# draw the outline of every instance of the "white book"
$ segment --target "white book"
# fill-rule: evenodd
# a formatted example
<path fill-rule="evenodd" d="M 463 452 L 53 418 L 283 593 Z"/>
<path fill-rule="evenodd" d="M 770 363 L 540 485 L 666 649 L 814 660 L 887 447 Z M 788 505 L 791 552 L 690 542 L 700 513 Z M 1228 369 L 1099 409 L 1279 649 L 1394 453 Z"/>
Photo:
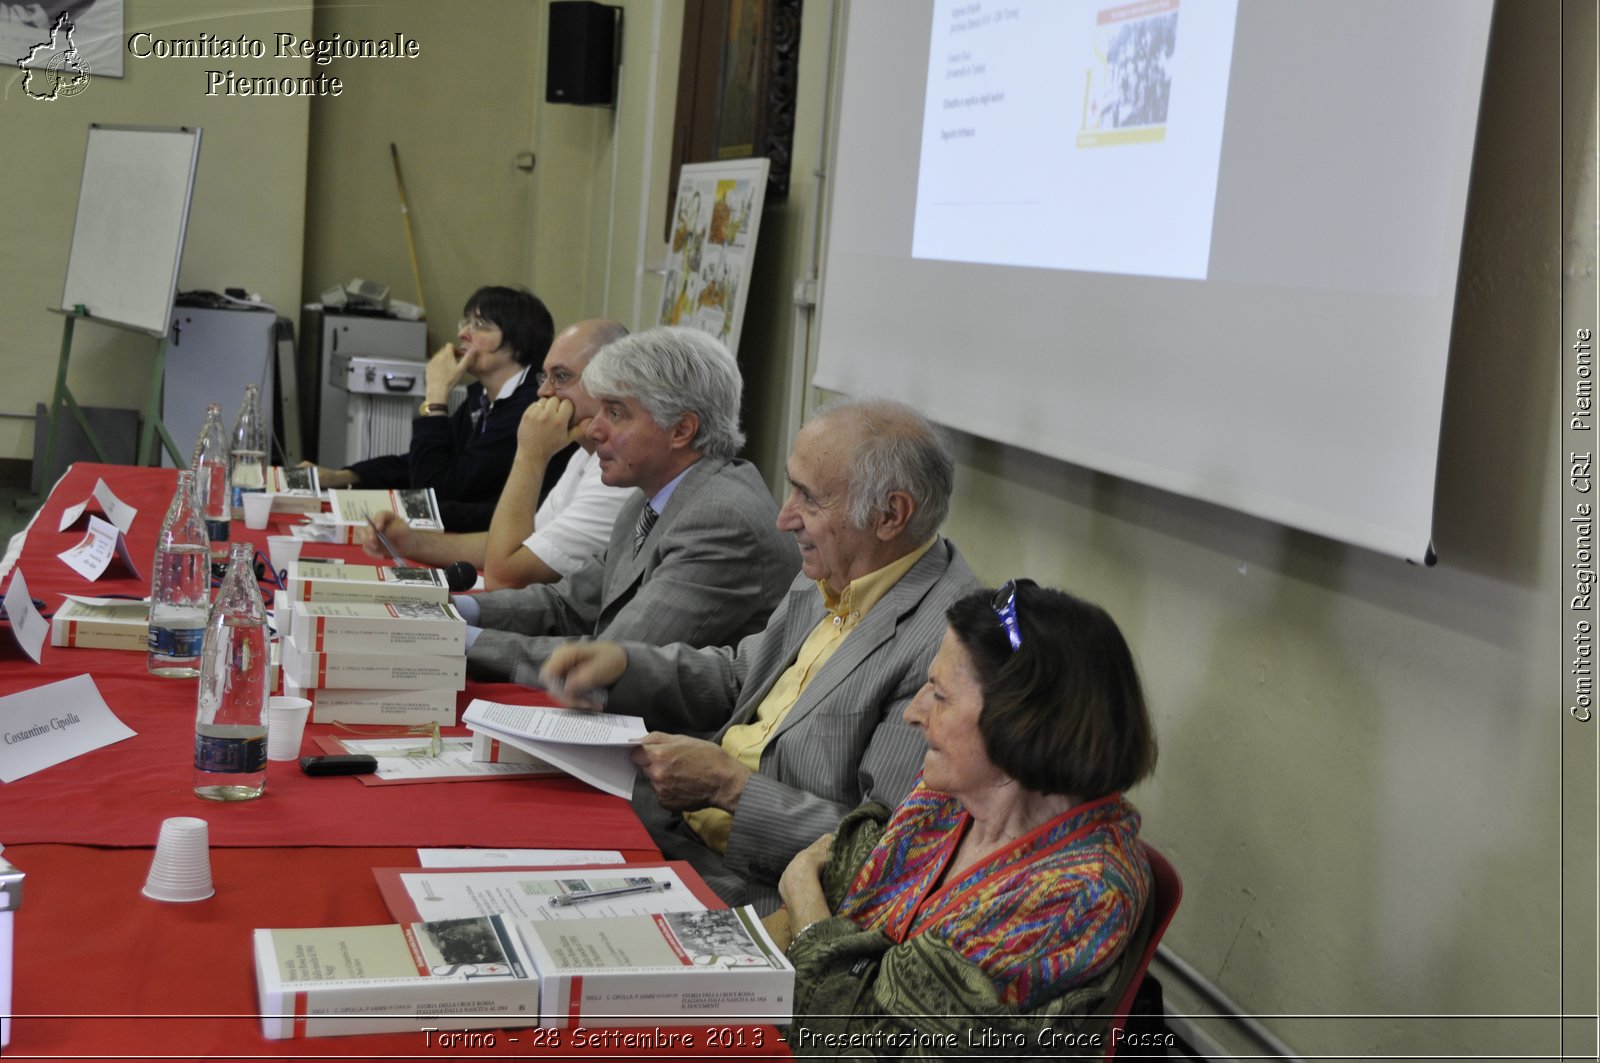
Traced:
<path fill-rule="evenodd" d="M 461 720 L 469 729 L 522 750 L 607 793 L 629 800 L 637 770 L 631 760 L 631 749 L 639 744 L 647 732 L 642 718 L 576 710 L 511 705 L 473 699 Z"/>
<path fill-rule="evenodd" d="M 312 703 L 311 723 L 410 726 L 433 724 L 449 726 L 456 722 L 457 691 L 450 689 L 349 689 L 302 687 L 286 676 L 283 681 L 283 692 L 289 696 L 307 699 Z"/>
<path fill-rule="evenodd" d="M 286 591 L 291 602 L 376 601 L 394 601 L 405 600 L 444 603 L 450 600 L 450 591 L 442 573 L 437 569 L 376 566 L 297 561 L 291 568 L 286 583 Z"/>
<path fill-rule="evenodd" d="M 441 655 L 465 655 L 466 622 L 452 604 L 400 600 L 381 602 L 292 602 L 282 621 L 297 644 L 317 652 L 422 653 Z"/>
<path fill-rule="evenodd" d="M 540 1026 L 555 1028 L 575 1026 L 695 1025 L 728 1021 L 784 1025 L 792 1018 L 795 970 L 766 932 L 752 906 L 744 908 L 605 917 L 567 922 L 520 921 L 517 925 L 539 978 Z"/>
<path fill-rule="evenodd" d="M 335 523 L 342 525 L 358 525 L 364 528 L 369 520 L 379 512 L 388 511 L 397 513 L 411 528 L 444 531 L 435 492 L 431 488 L 382 490 L 360 489 L 332 489 L 328 492 L 331 511 Z"/>
<path fill-rule="evenodd" d="M 276 1039 L 438 1029 L 456 1030 L 532 1026 L 537 1023 L 537 980 L 517 931 L 500 915 L 409 924 L 334 928 L 258 929 L 253 933 L 259 1010 L 263 1036 Z"/>
<path fill-rule="evenodd" d="M 317 513 L 321 511 L 322 497 L 316 466 L 293 467 L 271 466 L 268 471 L 267 491 L 272 497 L 272 510 L 276 513 Z"/>
<path fill-rule="evenodd" d="M 296 638 L 282 640 L 282 665 L 285 676 L 303 688 L 378 689 L 465 689 L 465 656 L 460 654 L 318 652 L 304 648 Z"/>
<path fill-rule="evenodd" d="M 146 652 L 148 648 L 149 606 L 148 602 L 116 599 L 78 598 L 69 595 L 52 616 L 50 623 L 50 640 L 52 646 L 117 649 Z"/>

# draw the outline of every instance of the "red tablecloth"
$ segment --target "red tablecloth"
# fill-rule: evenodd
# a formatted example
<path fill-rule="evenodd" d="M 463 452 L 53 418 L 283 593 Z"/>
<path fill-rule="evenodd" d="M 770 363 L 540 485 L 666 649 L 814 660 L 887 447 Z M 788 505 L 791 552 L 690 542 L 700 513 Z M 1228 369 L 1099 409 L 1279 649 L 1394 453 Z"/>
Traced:
<path fill-rule="evenodd" d="M 216 896 L 198 904 L 152 902 L 139 893 L 149 866 L 150 851 L 51 845 L 8 847 L 4 855 L 27 872 L 24 901 L 17 915 L 13 1037 L 4 1059 L 268 1059 L 293 1056 L 382 1060 L 421 1058 L 613 1058 L 631 1056 L 728 1059 L 787 1056 L 787 1048 L 771 1027 L 664 1027 L 693 1038 L 693 1045 L 632 1049 L 578 1041 L 573 1031 L 493 1030 L 494 1045 L 443 1050 L 418 1033 L 269 1041 L 260 1034 L 249 932 L 256 927 L 340 926 L 391 923 L 370 873 L 373 867 L 414 865 L 414 853 L 406 849 L 215 849 L 211 857 Z M 539 1044 L 535 1038 L 558 1036 L 559 1045 Z M 631 1034 L 653 1029 L 646 1021 Z"/>
<path fill-rule="evenodd" d="M 45 647 L 43 663 L 36 666 L 0 633 L 0 696 L 88 672 L 111 707 L 139 735 L 0 787 L 0 843 L 27 878 L 16 925 L 13 1041 L 4 1058 L 405 1058 L 613 1057 L 643 1054 L 725 1059 L 789 1054 L 770 1027 L 685 1027 L 693 1042 L 657 1049 L 581 1042 L 566 1031 L 554 1047 L 531 1031 L 495 1031 L 493 1045 L 443 1049 L 415 1034 L 268 1042 L 259 1034 L 250 935 L 256 927 L 333 926 L 391 922 L 370 872 L 373 867 L 415 865 L 414 846 L 567 847 L 622 849 L 630 859 L 657 855 L 627 804 L 567 779 L 370 787 L 350 778 L 310 779 L 282 762 L 269 766 L 267 794 L 259 801 L 224 805 L 198 800 L 188 790 L 195 682 L 149 677 L 141 653 Z M 155 538 L 176 480 L 174 471 L 79 464 L 71 468 L 35 520 L 18 564 L 32 591 L 52 611 L 65 593 L 145 595 Z M 127 538 L 144 580 L 113 571 L 94 584 L 83 580 L 55 556 L 82 539 L 82 532 L 56 532 L 62 509 L 85 499 L 99 477 L 140 512 Z M 159 904 L 140 895 L 161 818 L 177 814 L 202 816 L 210 822 L 215 897 L 195 904 Z M 521 687 L 477 684 L 462 695 L 513 701 L 530 697 Z M 318 547 L 352 556 L 354 548 Z M 312 725 L 309 738 L 331 729 Z"/>
<path fill-rule="evenodd" d="M 153 845 L 161 820 L 172 815 L 197 815 L 210 821 L 212 845 L 354 845 L 588 848 L 652 848 L 652 842 L 627 804 L 568 778 L 369 788 L 353 778 L 307 778 L 290 762 L 270 763 L 266 796 L 258 801 L 224 804 L 199 800 L 190 792 L 196 681 L 149 677 L 141 653 L 46 646 L 42 663 L 35 666 L 7 636 L 0 636 L 0 696 L 88 672 L 111 709 L 138 735 L 0 787 L 0 843 L 70 843 L 108 845 Z M 78 464 L 70 469 L 34 521 L 18 564 L 32 593 L 54 611 L 64 595 L 145 594 L 159 526 L 175 484 L 174 470 Z M 56 532 L 62 510 L 87 498 L 100 478 L 139 512 L 128 535 L 130 550 L 145 579 L 133 580 L 117 565 L 98 581 L 86 581 L 56 556 L 82 539 L 83 532 Z M 458 700 L 458 714 L 473 697 L 516 703 L 534 702 L 533 692 L 510 684 L 473 684 Z M 235 521 L 235 536 L 251 538 L 264 547 L 265 532 L 251 532 Z M 309 738 L 333 732 L 325 725 L 308 726 L 307 752 L 317 752 Z M 319 552 L 359 556 L 357 548 L 317 545 Z"/>

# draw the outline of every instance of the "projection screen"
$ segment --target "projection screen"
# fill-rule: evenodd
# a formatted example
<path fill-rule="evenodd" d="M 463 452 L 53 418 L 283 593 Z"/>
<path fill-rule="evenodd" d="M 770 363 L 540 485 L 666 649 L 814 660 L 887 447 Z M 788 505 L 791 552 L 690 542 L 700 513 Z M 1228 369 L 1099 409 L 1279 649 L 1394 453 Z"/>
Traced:
<path fill-rule="evenodd" d="M 1151 0 L 1122 4 L 1059 0 L 856 2 L 849 4 L 831 145 L 815 385 L 838 391 L 898 396 L 958 429 L 1410 560 L 1428 559 L 1443 389 L 1469 175 L 1492 5 L 1490 0 Z"/>

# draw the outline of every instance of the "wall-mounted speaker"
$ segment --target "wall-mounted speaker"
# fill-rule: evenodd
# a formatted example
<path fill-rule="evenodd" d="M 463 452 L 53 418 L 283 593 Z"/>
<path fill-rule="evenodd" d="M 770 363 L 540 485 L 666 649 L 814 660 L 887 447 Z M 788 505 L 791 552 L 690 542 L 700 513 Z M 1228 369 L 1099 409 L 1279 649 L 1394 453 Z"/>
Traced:
<path fill-rule="evenodd" d="M 586 0 L 554 0 L 549 6 L 549 18 L 546 102 L 608 106 L 614 105 L 621 27 L 622 9 Z"/>

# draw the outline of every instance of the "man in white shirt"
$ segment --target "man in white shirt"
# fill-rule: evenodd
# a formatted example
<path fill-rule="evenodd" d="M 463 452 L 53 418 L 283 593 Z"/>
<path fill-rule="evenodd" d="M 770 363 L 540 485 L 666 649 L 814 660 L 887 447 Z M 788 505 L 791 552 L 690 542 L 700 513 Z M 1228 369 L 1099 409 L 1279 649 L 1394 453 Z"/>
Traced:
<path fill-rule="evenodd" d="M 632 493 L 631 488 L 604 485 L 587 428 L 599 405 L 580 386 L 585 366 L 602 347 L 628 334 L 617 322 L 596 319 L 579 322 L 560 333 L 550 347 L 538 378 L 540 400 L 527 408 L 517 429 L 517 451 L 487 532 L 457 533 L 413 530 L 395 513 L 380 514 L 373 522 L 408 560 L 442 567 L 463 560 L 480 569 L 490 590 L 554 582 L 569 574 L 605 548 L 619 509 Z M 549 458 L 574 441 L 581 445 L 541 505 L 538 501 Z M 374 557 L 388 557 L 382 546 L 370 535 L 364 549 Z"/>

